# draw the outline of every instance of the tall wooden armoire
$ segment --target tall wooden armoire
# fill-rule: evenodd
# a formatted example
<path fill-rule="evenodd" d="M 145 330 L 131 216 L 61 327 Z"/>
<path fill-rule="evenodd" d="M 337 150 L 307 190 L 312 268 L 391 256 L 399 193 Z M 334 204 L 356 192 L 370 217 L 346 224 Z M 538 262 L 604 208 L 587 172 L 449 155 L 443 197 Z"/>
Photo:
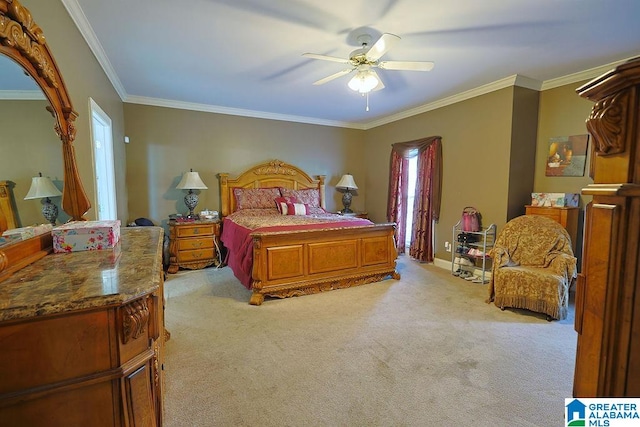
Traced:
<path fill-rule="evenodd" d="M 577 280 L 575 329 L 578 333 L 578 339 L 573 393 L 575 397 L 640 397 L 640 133 L 640 57 L 623 63 L 613 70 L 577 89 L 579 95 L 595 103 L 587 120 L 587 128 L 593 138 L 590 174 L 595 182 L 583 189 L 581 194 L 594 196 L 586 210 L 582 273 Z"/>

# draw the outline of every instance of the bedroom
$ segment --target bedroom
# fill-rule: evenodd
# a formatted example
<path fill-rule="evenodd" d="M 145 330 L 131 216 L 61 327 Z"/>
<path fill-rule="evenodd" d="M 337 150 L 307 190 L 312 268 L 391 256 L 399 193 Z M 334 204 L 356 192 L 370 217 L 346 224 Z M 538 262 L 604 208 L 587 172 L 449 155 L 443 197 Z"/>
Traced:
<path fill-rule="evenodd" d="M 462 207 L 471 204 L 479 208 L 485 218 L 501 227 L 507 220 L 523 210 L 527 194 L 533 191 L 574 192 L 591 182 L 588 177 L 555 179 L 544 176 L 545 154 L 549 137 L 584 133 L 584 122 L 593 104 L 575 96 L 575 88 L 609 68 L 605 63 L 602 70 L 549 82 L 542 92 L 518 86 L 491 87 L 470 97 L 443 107 L 367 130 L 325 126 L 184 110 L 122 102 L 101 69 L 62 5 L 56 3 L 56 8 L 42 1 L 25 1 L 45 30 L 78 111 L 76 152 L 82 181 L 89 184 L 94 178 L 90 162 L 89 127 L 84 100 L 94 98 L 113 120 L 114 140 L 121 142 L 126 134 L 130 139 L 130 145 L 116 144 L 116 168 L 119 217 L 126 221 L 145 216 L 160 224 L 171 213 L 182 209 L 182 193 L 174 188 L 181 173 L 191 168 L 200 172 L 209 189 L 201 192 L 199 208 L 216 209 L 219 197 L 216 174 L 222 172 L 236 174 L 260 162 L 277 157 L 313 173 L 328 174 L 328 208 L 335 210 L 340 207 L 340 195 L 331 189 L 343 173 L 350 172 L 357 180 L 360 190 L 353 203 L 354 210 L 367 210 L 374 221 L 384 221 L 389 144 L 436 134 L 442 135 L 445 148 L 445 174 L 441 221 L 437 226 L 436 257 L 444 261 L 450 258 L 443 247 Z M 535 163 L 523 166 L 523 159 L 531 159 L 536 152 Z M 86 185 L 89 198 L 94 199 L 93 185 Z"/>

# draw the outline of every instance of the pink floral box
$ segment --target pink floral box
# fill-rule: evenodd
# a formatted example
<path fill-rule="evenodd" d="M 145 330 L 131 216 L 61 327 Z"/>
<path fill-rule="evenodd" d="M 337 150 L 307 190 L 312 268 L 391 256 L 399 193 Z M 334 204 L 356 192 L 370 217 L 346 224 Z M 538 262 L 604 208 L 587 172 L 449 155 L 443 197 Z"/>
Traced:
<path fill-rule="evenodd" d="M 78 221 L 70 222 L 54 228 L 52 231 L 53 241 L 53 248 L 55 253 L 75 252 L 80 251 L 109 249 L 113 248 L 118 242 L 120 238 L 120 228 L 121 224 L 119 220 L 105 220 L 103 221 Z"/>

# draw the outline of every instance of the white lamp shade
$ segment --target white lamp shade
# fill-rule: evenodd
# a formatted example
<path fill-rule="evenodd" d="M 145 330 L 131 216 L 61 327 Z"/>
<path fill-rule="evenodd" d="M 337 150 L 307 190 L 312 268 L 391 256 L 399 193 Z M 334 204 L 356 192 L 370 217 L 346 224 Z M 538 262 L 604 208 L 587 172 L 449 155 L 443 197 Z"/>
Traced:
<path fill-rule="evenodd" d="M 356 75 L 349 81 L 348 85 L 351 89 L 360 93 L 367 93 L 378 87 L 379 81 L 375 73 L 369 70 L 365 71 L 358 71 Z"/>
<path fill-rule="evenodd" d="M 342 176 L 340 180 L 336 186 L 336 188 L 343 189 L 353 190 L 357 190 L 358 188 L 354 180 L 353 176 L 349 174 L 346 174 Z"/>
<path fill-rule="evenodd" d="M 182 178 L 176 188 L 179 189 L 206 189 L 208 188 L 201 179 L 198 172 L 189 171 L 183 174 Z"/>
<path fill-rule="evenodd" d="M 62 194 L 58 189 L 53 183 L 50 178 L 46 177 L 39 176 L 37 177 L 33 177 L 30 189 L 24 199 L 24 200 L 35 199 L 39 199 L 49 197 L 61 196 Z"/>

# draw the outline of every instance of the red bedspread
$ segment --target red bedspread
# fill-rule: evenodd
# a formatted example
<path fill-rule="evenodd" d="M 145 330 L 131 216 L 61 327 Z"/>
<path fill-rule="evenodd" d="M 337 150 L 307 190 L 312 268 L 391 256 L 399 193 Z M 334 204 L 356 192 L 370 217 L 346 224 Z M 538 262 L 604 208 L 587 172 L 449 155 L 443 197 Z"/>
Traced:
<path fill-rule="evenodd" d="M 282 215 L 275 209 L 247 209 L 238 211 L 224 218 L 221 240 L 227 249 L 226 263 L 232 270 L 234 274 L 247 289 L 251 289 L 252 281 L 252 267 L 253 257 L 252 232 L 258 231 L 262 232 L 275 231 L 282 232 L 329 228 L 372 225 L 372 221 L 353 217 L 347 217 L 334 214 L 322 214 L 295 216 Z"/>

